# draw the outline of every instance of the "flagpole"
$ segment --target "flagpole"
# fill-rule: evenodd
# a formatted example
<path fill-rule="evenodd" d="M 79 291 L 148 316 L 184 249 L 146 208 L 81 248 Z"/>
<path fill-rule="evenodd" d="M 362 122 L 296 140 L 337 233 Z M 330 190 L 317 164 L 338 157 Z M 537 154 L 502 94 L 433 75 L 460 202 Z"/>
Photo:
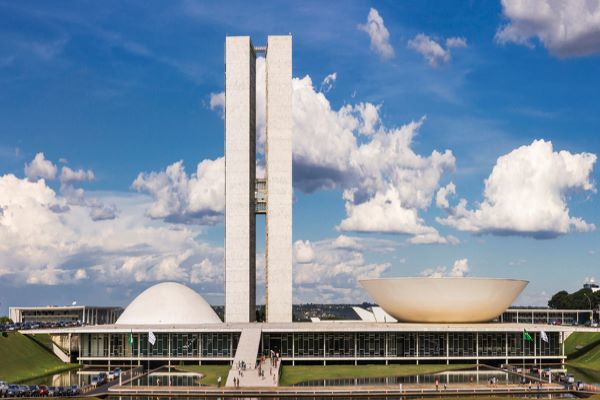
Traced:
<path fill-rule="evenodd" d="M 525 335 L 523 331 L 522 336 L 522 369 L 523 381 L 525 381 Z"/>

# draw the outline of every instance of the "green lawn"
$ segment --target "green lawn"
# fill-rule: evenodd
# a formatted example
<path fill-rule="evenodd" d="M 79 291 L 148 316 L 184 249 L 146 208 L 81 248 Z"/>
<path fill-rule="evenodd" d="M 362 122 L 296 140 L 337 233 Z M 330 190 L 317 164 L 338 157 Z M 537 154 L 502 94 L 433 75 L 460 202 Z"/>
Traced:
<path fill-rule="evenodd" d="M 453 364 L 449 365 L 431 364 L 426 364 L 416 365 L 414 364 L 404 365 L 393 364 L 395 365 L 360 365 L 356 366 L 352 365 L 304 366 L 282 366 L 280 382 L 280 386 L 287 386 L 310 380 L 371 377 L 402 376 L 436 373 L 449 370 L 462 369 L 472 367 L 472 365 Z"/>
<path fill-rule="evenodd" d="M 196 372 L 200 373 L 204 375 L 200 382 L 202 384 L 212 386 L 217 386 L 217 378 L 221 375 L 221 385 L 224 386 L 227 380 L 227 377 L 230 369 L 230 365 L 183 365 L 181 366 L 175 366 L 176 369 L 183 371 L 192 372 Z"/>
<path fill-rule="evenodd" d="M 574 332 L 566 339 L 565 344 L 565 353 L 568 357 L 580 349 L 593 343 L 596 342 L 600 345 L 600 332 Z"/>
<path fill-rule="evenodd" d="M 583 354 L 580 355 L 576 358 L 568 360 L 568 364 L 576 367 L 581 368 L 592 370 L 600 373 L 600 342 L 592 347 Z"/>
<path fill-rule="evenodd" d="M 58 372 L 77 367 L 77 364 L 66 364 L 56 357 L 45 348 L 37 342 L 19 333 L 9 333 L 7 337 L 0 336 L 0 380 L 11 382 L 18 382 Z M 44 339 L 38 338 L 39 340 L 44 341 Z"/>

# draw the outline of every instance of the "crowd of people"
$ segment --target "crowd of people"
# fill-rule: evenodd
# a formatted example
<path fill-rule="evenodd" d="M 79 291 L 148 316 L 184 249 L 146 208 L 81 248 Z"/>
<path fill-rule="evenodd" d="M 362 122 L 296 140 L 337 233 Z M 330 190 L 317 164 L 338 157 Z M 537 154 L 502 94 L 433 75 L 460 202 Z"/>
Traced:
<path fill-rule="evenodd" d="M 267 366 L 268 368 L 268 377 L 276 384 L 278 376 L 279 357 L 279 353 L 274 351 L 270 351 L 270 357 L 268 358 L 263 354 L 256 362 L 253 371 L 256 371 L 257 376 L 263 380 L 267 380 Z M 247 365 L 245 361 L 239 361 L 236 366 L 237 374 L 233 379 L 234 387 L 239 388 L 241 380 L 244 376 L 245 373 L 250 373 Z"/>

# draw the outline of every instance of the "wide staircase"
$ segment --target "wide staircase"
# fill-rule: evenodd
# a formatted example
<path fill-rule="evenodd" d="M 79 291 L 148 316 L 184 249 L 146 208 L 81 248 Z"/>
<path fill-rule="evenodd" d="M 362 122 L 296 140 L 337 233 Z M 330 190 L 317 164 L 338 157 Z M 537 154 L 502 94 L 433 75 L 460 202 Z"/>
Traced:
<path fill-rule="evenodd" d="M 228 375 L 226 387 L 260 387 L 277 386 L 279 374 L 279 363 L 275 366 L 273 366 L 270 359 L 266 359 L 257 365 L 257 358 L 261 336 L 261 329 L 244 329 L 241 334 L 232 367 Z M 239 385 L 234 384 L 234 378 L 239 379 Z M 245 368 L 240 368 L 241 364 L 245 364 Z M 263 372 L 262 377 L 259 373 Z"/>

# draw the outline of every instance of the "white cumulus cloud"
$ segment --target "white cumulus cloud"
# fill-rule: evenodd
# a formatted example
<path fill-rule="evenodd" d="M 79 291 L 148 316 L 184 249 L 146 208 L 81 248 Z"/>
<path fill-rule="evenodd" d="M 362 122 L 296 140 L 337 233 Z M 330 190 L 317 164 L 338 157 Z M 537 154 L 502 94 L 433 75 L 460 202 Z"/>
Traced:
<path fill-rule="evenodd" d="M 389 59 L 394 57 L 394 50 L 389 41 L 389 32 L 384 23 L 383 19 L 375 8 L 371 8 L 367 17 L 367 23 L 358 25 L 358 28 L 368 34 L 370 38 L 370 48 L 383 59 Z"/>
<path fill-rule="evenodd" d="M 94 198 L 90 199 L 86 198 L 84 189 L 75 187 L 76 183 L 93 181 L 95 177 L 92 170 L 86 170 L 82 169 L 74 170 L 67 166 L 63 166 L 59 177 L 60 185 L 60 191 L 63 197 L 57 200 L 57 202 L 49 205 L 48 209 L 56 213 L 63 213 L 68 211 L 70 205 L 84 206 L 89 208 L 89 217 L 94 221 L 107 220 L 116 218 L 117 212 L 117 208 L 114 204 L 110 205 L 106 205 Z M 30 181 L 35 181 L 41 178 L 48 180 L 54 180 L 58 170 L 55 164 L 45 158 L 43 153 L 39 152 L 30 163 L 25 165 L 25 174 Z M 61 158 L 58 162 L 66 163 L 66 160 Z"/>
<path fill-rule="evenodd" d="M 78 182 L 89 182 L 94 180 L 95 178 L 94 174 L 92 170 L 85 170 L 81 169 L 77 170 L 73 170 L 67 166 L 63 166 L 61 170 L 60 181 L 62 185 L 69 185 Z"/>
<path fill-rule="evenodd" d="M 338 73 L 334 72 L 325 77 L 322 82 L 321 85 L 320 91 L 326 93 L 328 93 L 333 87 L 337 78 L 337 74 Z"/>
<path fill-rule="evenodd" d="M 39 152 L 29 164 L 25 164 L 24 171 L 26 176 L 32 181 L 42 178 L 41 179 L 51 180 L 55 178 L 57 171 L 57 167 L 50 161 L 46 159 L 43 152 Z"/>
<path fill-rule="evenodd" d="M 218 92 L 216 93 L 210 93 L 210 109 L 214 111 L 216 110 L 220 110 L 222 118 L 224 116 L 223 112 L 225 107 L 225 93 L 223 92 Z"/>
<path fill-rule="evenodd" d="M 337 302 L 354 302 L 362 300 L 369 300 L 368 296 L 358 283 L 359 279 L 378 278 L 392 266 L 388 263 L 371 263 L 366 260 L 365 254 L 361 251 L 344 246 L 339 246 L 339 238 L 310 242 L 314 253 L 311 262 L 301 262 L 296 258 L 294 266 L 294 302 L 314 302 L 315 297 L 326 303 Z M 307 240 L 298 242 L 306 244 Z"/>
<path fill-rule="evenodd" d="M 434 150 L 430 155 L 421 156 L 412 150 L 412 141 L 425 119 L 414 121 L 399 127 L 386 127 L 380 116 L 381 105 L 365 102 L 345 105 L 338 109 L 333 109 L 324 92 L 316 89 L 309 76 L 293 79 L 293 183 L 295 189 L 307 193 L 325 189 L 342 189 L 348 217 L 338 226 L 344 231 L 383 232 L 416 235 L 409 243 L 454 243 L 456 238 L 443 237 L 419 217 L 419 210 L 426 209 L 431 203 L 441 177 L 446 171 L 454 170 L 455 160 L 451 151 L 446 150 L 442 153 Z M 168 167 L 165 173 L 140 175 L 134 184 L 135 188 L 151 194 L 156 200 L 155 207 L 147 213 L 154 218 L 166 218 L 174 222 L 190 222 L 184 194 L 186 178 L 181 185 L 180 179 L 168 178 L 176 173 L 180 176 L 181 165 Z M 264 124 L 265 118 L 264 57 L 257 58 L 257 149 L 260 154 L 264 148 Z M 385 220 L 385 224 L 379 225 L 369 219 L 372 211 Z M 217 214 L 224 208 L 215 206 L 217 199 L 211 199 L 211 211 Z M 264 169 L 258 161 L 257 176 Z M 214 184 L 223 185 L 218 181 L 213 179 Z"/>
<path fill-rule="evenodd" d="M 458 37 L 453 37 L 446 39 L 446 49 L 438 42 L 427 35 L 420 33 L 408 41 L 408 47 L 414 50 L 423 56 L 428 63 L 433 67 L 437 67 L 441 64 L 448 63 L 451 58 L 451 48 L 460 48 L 467 47 L 466 39 Z"/>
<path fill-rule="evenodd" d="M 154 219 L 163 219 L 168 222 L 185 223 L 192 223 L 206 225 L 213 225 L 221 221 L 224 208 L 225 171 L 224 158 L 222 157 L 215 160 L 205 159 L 197 165 L 196 172 L 188 176 L 181 160 L 168 166 L 164 171 L 145 173 L 140 173 L 131 186 L 140 192 L 149 194 L 154 200 L 152 204 L 146 211 L 147 216 Z"/>
<path fill-rule="evenodd" d="M 436 204 L 445 208 L 449 215 L 445 218 L 438 218 L 438 222 L 465 231 L 476 233 L 488 233 L 500 235 L 519 235 L 537 238 L 551 238 L 574 231 L 588 232 L 595 229 L 594 225 L 580 218 L 571 216 L 567 203 L 567 195 L 574 191 L 595 192 L 594 184 L 590 177 L 597 157 L 590 153 L 582 153 L 574 154 L 567 151 L 554 151 L 551 141 L 537 140 L 529 145 L 522 146 L 498 158 L 490 176 L 485 180 L 484 200 L 474 209 L 468 209 L 466 199 L 461 199 L 456 207 L 446 207 L 445 194 L 440 195 L 440 201 Z"/>
<path fill-rule="evenodd" d="M 315 254 L 312 244 L 309 240 L 304 241 L 299 240 L 294 243 L 294 258 L 295 262 L 300 263 L 309 263 L 314 260 Z"/>
<path fill-rule="evenodd" d="M 502 44 L 511 42 L 533 47 L 533 38 L 537 38 L 553 55 L 560 57 L 568 57 L 583 56 L 600 52 L 600 0 L 571 0 L 567 1 L 555 0 L 502 0 L 502 12 L 508 22 L 499 28 L 496 34 L 496 41 Z"/>
<path fill-rule="evenodd" d="M 149 197 L 135 194 L 103 195 L 102 202 L 117 204 L 121 210 L 120 218 L 97 223 L 86 217 L 89 209 L 87 205 L 73 205 L 59 214 L 50 209 L 52 204 L 63 204 L 65 200 L 42 180 L 34 182 L 11 175 L 2 175 L 0 181 L 0 275 L 2 281 L 17 285 L 25 283 L 41 285 L 68 285 L 86 280 L 109 285 L 125 285 L 135 282 L 151 282 L 163 280 L 176 280 L 186 282 L 202 282 L 208 287 L 222 288 L 222 279 L 197 268 L 205 259 L 222 268 L 223 248 L 210 246 L 197 239 L 201 229 L 186 226 L 173 229 L 167 224 L 146 218 L 143 211 L 149 204 Z"/>
<path fill-rule="evenodd" d="M 447 197 L 456 193 L 456 188 L 454 183 L 450 182 L 449 184 L 439 189 L 436 195 L 436 206 L 443 209 L 447 209 L 450 208 L 449 203 Z"/>
<path fill-rule="evenodd" d="M 450 271 L 444 266 L 439 266 L 435 268 L 429 268 L 421 272 L 421 275 L 426 277 L 439 278 L 447 276 L 454 277 L 463 277 L 467 275 L 469 271 L 468 259 L 464 258 L 455 261 Z"/>

